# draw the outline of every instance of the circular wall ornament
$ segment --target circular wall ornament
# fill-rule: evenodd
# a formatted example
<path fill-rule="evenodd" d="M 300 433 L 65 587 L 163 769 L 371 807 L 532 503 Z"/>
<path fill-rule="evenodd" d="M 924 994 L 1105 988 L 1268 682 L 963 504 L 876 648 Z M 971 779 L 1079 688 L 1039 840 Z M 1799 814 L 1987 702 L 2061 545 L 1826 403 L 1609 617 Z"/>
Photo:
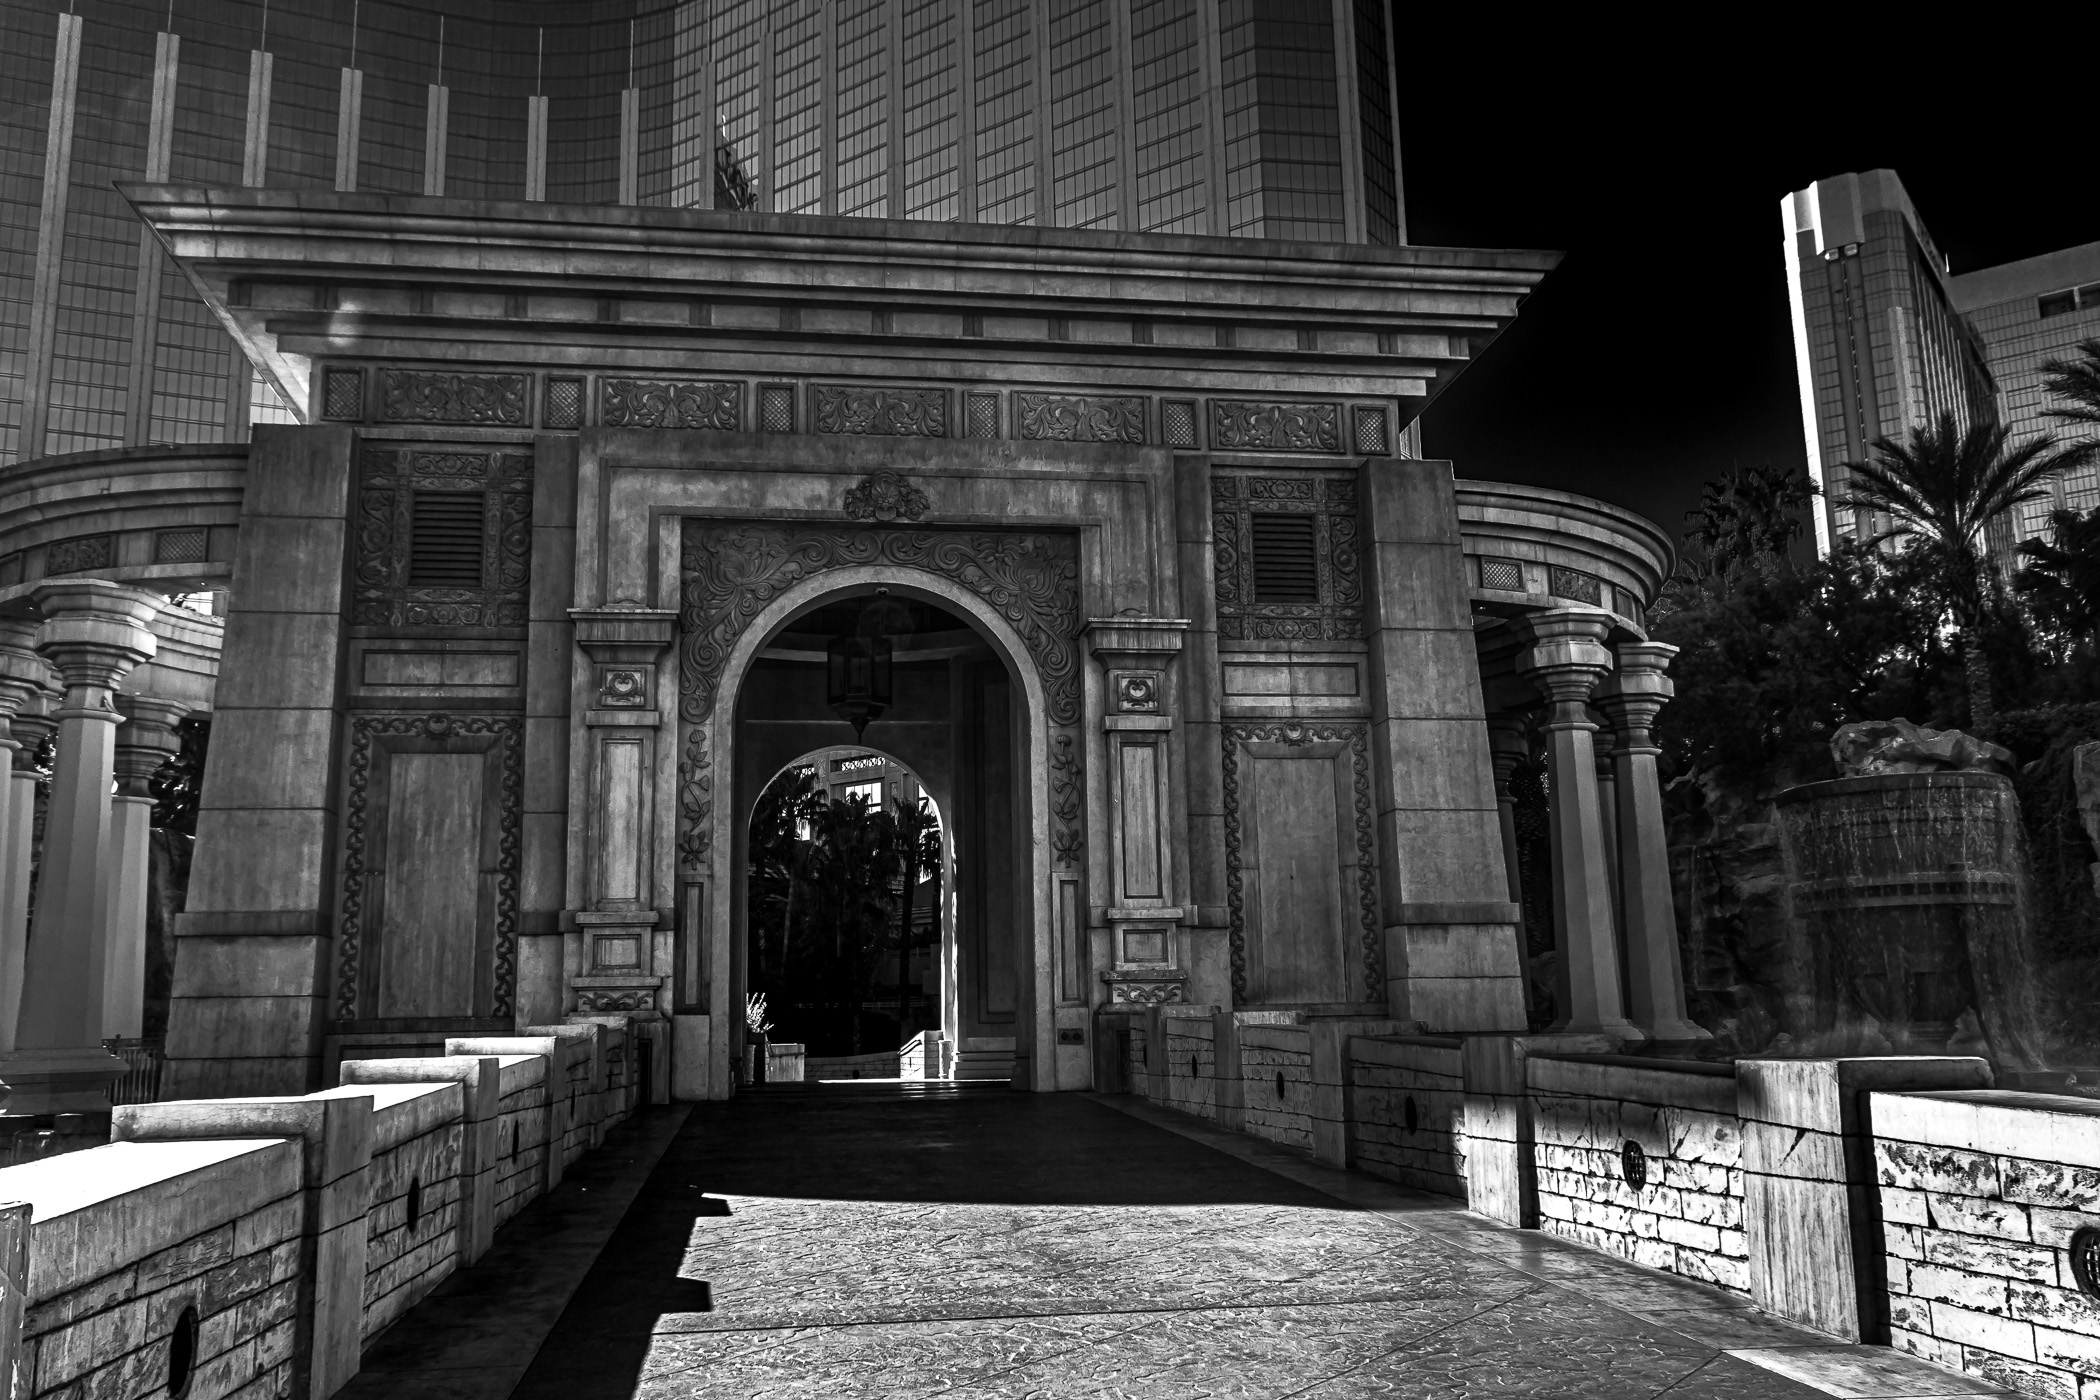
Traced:
<path fill-rule="evenodd" d="M 1629 1139 L 1623 1143 L 1620 1155 L 1622 1172 L 1627 1182 L 1636 1192 L 1644 1187 L 1648 1178 L 1648 1165 L 1646 1153 L 1639 1143 Z"/>

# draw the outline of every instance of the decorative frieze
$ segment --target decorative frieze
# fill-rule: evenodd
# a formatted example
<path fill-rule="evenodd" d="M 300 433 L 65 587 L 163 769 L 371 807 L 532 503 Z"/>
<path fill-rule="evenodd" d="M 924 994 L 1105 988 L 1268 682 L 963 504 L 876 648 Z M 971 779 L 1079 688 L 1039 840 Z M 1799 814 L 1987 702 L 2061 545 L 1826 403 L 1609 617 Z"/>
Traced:
<path fill-rule="evenodd" d="M 362 625 L 507 627 L 525 625 L 530 566 L 532 457 L 518 452 L 398 450 L 368 447 L 360 462 L 352 621 Z M 417 576 L 414 528 L 417 493 L 456 493 L 473 501 L 462 508 L 481 512 L 479 585 L 427 582 Z"/>
<path fill-rule="evenodd" d="M 1342 449 L 1337 405 L 1328 404 L 1279 403 L 1221 399 L 1211 401 L 1211 446 L 1215 451 L 1250 451 L 1339 453 Z"/>
<path fill-rule="evenodd" d="M 109 568 L 114 564 L 114 534 L 102 534 L 79 536 L 54 542 L 46 548 L 45 575 L 57 575 Z"/>
<path fill-rule="evenodd" d="M 683 381 L 610 379 L 601 380 L 600 422 L 602 426 L 692 430 L 735 431 L 741 430 L 743 384 L 731 381 Z"/>
<path fill-rule="evenodd" d="M 1222 471 L 1213 476 L 1213 559 L 1221 641 L 1355 641 L 1363 636 L 1363 605 L 1357 489 L 1354 475 L 1312 472 L 1275 475 Z M 1280 601 L 1263 595 L 1258 583 L 1261 562 L 1255 547 L 1255 518 L 1264 515 L 1292 516 L 1310 520 L 1315 588 L 1312 600 Z"/>
<path fill-rule="evenodd" d="M 654 988 L 579 990 L 576 999 L 576 1011 L 586 1014 L 614 1014 L 652 1011 L 656 1009 L 657 994 Z"/>
<path fill-rule="evenodd" d="M 813 388 L 816 429 L 819 433 L 943 438 L 947 436 L 948 392 L 943 389 L 818 385 Z"/>
<path fill-rule="evenodd" d="M 1139 397 L 1060 396 L 1024 393 L 1017 396 L 1019 435 L 1022 439 L 1140 444 L 1146 442 L 1144 398 Z"/>
<path fill-rule="evenodd" d="M 381 422 L 500 427 L 529 427 L 529 377 L 523 374 L 469 374 L 388 370 L 381 373 Z"/>

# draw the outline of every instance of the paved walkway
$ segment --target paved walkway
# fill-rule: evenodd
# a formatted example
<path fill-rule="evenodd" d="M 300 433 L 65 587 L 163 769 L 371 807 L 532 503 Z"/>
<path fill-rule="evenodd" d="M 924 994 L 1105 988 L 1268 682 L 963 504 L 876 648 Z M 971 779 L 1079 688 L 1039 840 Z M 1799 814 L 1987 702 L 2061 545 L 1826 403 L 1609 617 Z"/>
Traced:
<path fill-rule="evenodd" d="M 1469 1216 L 1453 1203 L 1411 1193 L 1124 1099 L 1021 1094 L 990 1087 L 865 1085 L 769 1091 L 691 1110 L 671 1137 L 664 1115 L 643 1118 L 606 1152 L 629 1166 L 564 1188 L 519 1219 L 529 1236 L 534 1211 L 619 1221 L 585 1274 L 555 1240 L 553 1263 L 515 1249 L 457 1277 L 374 1349 L 358 1390 L 388 1400 L 624 1400 L 628 1397 L 1238 1397 L 1671 1397 L 1675 1400 L 1784 1400 L 1821 1395 L 1900 1397 L 2000 1393 L 1875 1349 L 1845 1348 L 1769 1319 L 1724 1294 Z M 498 1300 L 508 1287 L 524 1301 L 508 1323 Z"/>

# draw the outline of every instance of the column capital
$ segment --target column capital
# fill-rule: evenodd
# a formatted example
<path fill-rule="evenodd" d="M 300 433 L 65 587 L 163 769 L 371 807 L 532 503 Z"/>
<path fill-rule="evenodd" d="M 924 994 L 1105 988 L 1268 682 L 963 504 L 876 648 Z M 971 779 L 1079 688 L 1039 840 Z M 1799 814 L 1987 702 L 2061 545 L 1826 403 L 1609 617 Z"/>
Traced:
<path fill-rule="evenodd" d="M 182 745 L 176 728 L 192 708 L 188 703 L 144 696 L 118 695 L 115 704 L 124 721 L 117 733 L 114 757 L 114 775 L 123 795 L 142 798 L 149 796 L 147 784 L 159 769 L 179 752 Z"/>
<path fill-rule="evenodd" d="M 1553 727 L 1590 725 L 1583 708 L 1596 684 L 1612 669 L 1613 655 L 1604 643 L 1613 624 L 1608 614 L 1580 609 L 1556 609 L 1518 616 L 1510 625 L 1523 646 L 1513 660 L 1518 673 L 1528 676 L 1554 705 Z"/>
<path fill-rule="evenodd" d="M 44 620 L 36 635 L 36 650 L 56 669 L 69 693 L 69 706 L 102 711 L 108 707 L 107 692 L 135 667 L 156 655 L 157 643 L 147 625 L 161 610 L 162 600 L 154 593 L 97 579 L 80 579 L 48 583 L 37 588 L 33 597 Z"/>
<path fill-rule="evenodd" d="M 14 717 L 49 689 L 52 679 L 50 665 L 34 649 L 39 624 L 34 618 L 0 618 L 0 742 L 8 741 Z"/>
<path fill-rule="evenodd" d="M 1651 642 L 1623 642 L 1617 649 L 1618 668 L 1596 689 L 1593 701 L 1622 733 L 1622 747 L 1629 751 L 1654 749 L 1648 732 L 1663 705 L 1674 696 L 1674 685 L 1665 673 L 1679 649 L 1668 644 Z"/>
<path fill-rule="evenodd" d="M 55 732 L 58 726 L 51 713 L 59 703 L 53 691 L 41 689 L 34 693 L 12 717 L 10 726 L 11 742 L 16 746 L 11 765 L 16 771 L 35 772 L 35 758 L 44 740 Z"/>

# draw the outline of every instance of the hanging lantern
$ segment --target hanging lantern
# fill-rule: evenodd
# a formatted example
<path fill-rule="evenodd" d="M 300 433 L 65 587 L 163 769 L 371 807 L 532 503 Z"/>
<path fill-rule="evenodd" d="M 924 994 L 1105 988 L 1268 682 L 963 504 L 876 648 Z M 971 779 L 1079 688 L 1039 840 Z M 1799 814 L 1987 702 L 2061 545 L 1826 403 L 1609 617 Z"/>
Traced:
<path fill-rule="evenodd" d="M 832 638 L 827 648 L 828 674 L 827 701 L 834 713 L 853 726 L 858 741 L 869 723 L 881 716 L 892 701 L 892 643 L 880 633 L 871 636 L 844 635 Z"/>

